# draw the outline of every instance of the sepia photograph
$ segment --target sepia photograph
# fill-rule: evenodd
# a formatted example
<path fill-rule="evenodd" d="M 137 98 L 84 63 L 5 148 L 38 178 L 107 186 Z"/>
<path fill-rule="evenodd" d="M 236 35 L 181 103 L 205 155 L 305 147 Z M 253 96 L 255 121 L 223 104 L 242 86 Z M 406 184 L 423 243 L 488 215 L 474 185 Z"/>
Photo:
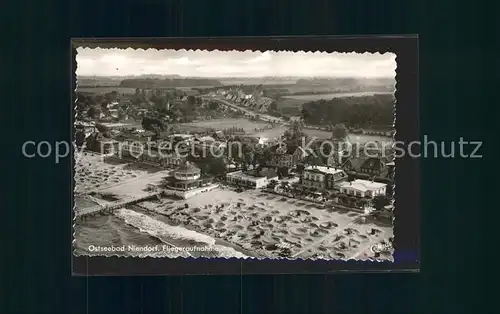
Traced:
<path fill-rule="evenodd" d="M 76 74 L 74 140 L 74 191 L 73 252 L 75 256 L 111 256 L 167 258 L 216 258 L 393 261 L 394 224 L 395 128 L 396 53 L 341 53 L 277 51 L 243 51 L 85 48 L 79 47 L 76 51 Z"/>

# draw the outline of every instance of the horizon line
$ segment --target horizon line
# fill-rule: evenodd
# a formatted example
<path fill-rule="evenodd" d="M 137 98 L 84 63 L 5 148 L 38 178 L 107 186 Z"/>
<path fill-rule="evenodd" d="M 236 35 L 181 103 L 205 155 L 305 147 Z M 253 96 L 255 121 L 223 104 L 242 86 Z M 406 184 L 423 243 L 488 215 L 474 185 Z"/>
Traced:
<path fill-rule="evenodd" d="M 118 78 L 125 77 L 129 77 L 152 76 L 164 76 L 162 77 L 176 76 L 180 78 L 210 78 L 214 79 L 233 78 L 342 78 L 347 79 L 345 78 L 364 79 L 378 79 L 382 78 L 391 79 L 395 79 L 395 77 L 387 76 L 374 76 L 372 77 L 362 76 L 304 76 L 297 75 L 297 76 L 290 75 L 284 76 L 184 76 L 176 74 L 155 74 L 151 73 L 149 74 L 139 74 L 117 75 L 87 75 L 89 74 L 82 75 L 76 74 L 76 77 L 120 77 Z"/>

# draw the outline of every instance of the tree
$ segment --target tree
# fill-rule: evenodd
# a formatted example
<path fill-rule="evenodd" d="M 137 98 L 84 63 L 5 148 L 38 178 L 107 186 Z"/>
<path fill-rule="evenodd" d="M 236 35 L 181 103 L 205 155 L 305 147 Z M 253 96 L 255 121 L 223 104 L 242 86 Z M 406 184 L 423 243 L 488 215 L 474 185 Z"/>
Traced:
<path fill-rule="evenodd" d="M 348 134 L 348 132 L 346 126 L 343 124 L 338 124 L 334 126 L 332 131 L 332 135 L 334 139 L 342 140 L 346 138 Z"/>
<path fill-rule="evenodd" d="M 220 158 L 210 158 L 209 162 L 208 163 L 208 172 L 213 175 L 218 176 L 224 176 L 227 171 L 227 165 L 224 159 L 225 158 L 218 157 Z"/>
<path fill-rule="evenodd" d="M 196 103 L 196 98 L 193 96 L 191 95 L 187 97 L 187 103 L 189 107 L 195 107 Z"/>
<path fill-rule="evenodd" d="M 296 172 L 298 173 L 302 173 L 304 171 L 305 167 L 305 165 L 301 163 L 299 164 L 297 164 L 296 167 Z"/>
<path fill-rule="evenodd" d="M 384 208 L 386 206 L 390 204 L 390 202 L 385 195 L 378 195 L 374 197 L 373 201 L 373 205 L 375 209 L 380 210 Z"/>
<path fill-rule="evenodd" d="M 80 130 L 76 132 L 75 137 L 75 143 L 77 147 L 81 147 L 85 142 L 86 137 L 85 134 L 84 130 Z"/>
<path fill-rule="evenodd" d="M 280 167 L 277 169 L 277 173 L 280 178 L 284 177 L 288 177 L 289 173 L 289 168 L 287 167 Z"/>
<path fill-rule="evenodd" d="M 305 121 L 309 121 L 311 115 L 309 111 L 307 109 L 303 108 L 301 111 L 301 115 L 303 120 Z"/>
<path fill-rule="evenodd" d="M 97 123 L 95 126 L 97 130 L 101 133 L 105 133 L 109 131 L 110 130 L 109 127 L 106 126 L 100 123 Z"/>
<path fill-rule="evenodd" d="M 93 106 L 91 106 L 87 111 L 86 113 L 88 117 L 92 119 L 96 118 L 96 117 L 98 113 L 95 107 Z"/>
<path fill-rule="evenodd" d="M 162 120 L 157 118 L 149 117 L 145 116 L 147 117 L 144 117 L 141 124 L 144 130 L 156 132 L 154 131 L 158 130 L 163 131 L 165 130 L 165 126 Z"/>
<path fill-rule="evenodd" d="M 278 111 L 278 105 L 276 101 L 272 101 L 269 107 L 270 112 L 271 111 L 276 111 L 274 112 Z"/>
<path fill-rule="evenodd" d="M 219 106 L 217 103 L 218 102 L 211 101 L 210 103 L 209 101 L 208 108 L 210 110 L 217 110 Z"/>

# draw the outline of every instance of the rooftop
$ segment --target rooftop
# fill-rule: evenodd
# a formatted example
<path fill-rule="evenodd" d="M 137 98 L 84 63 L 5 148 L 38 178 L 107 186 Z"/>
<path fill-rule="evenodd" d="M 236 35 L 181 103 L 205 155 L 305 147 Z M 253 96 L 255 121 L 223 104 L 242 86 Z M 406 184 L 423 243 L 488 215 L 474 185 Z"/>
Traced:
<path fill-rule="evenodd" d="M 262 178 L 276 178 L 278 175 L 272 170 L 263 170 L 259 172 L 255 171 L 250 171 L 246 172 L 240 171 L 232 172 L 227 174 L 228 176 L 235 177 L 251 179 Z"/>
<path fill-rule="evenodd" d="M 335 174 L 343 172 L 343 170 L 338 168 L 323 166 L 309 166 L 305 168 L 304 171 L 318 171 L 327 174 Z"/>
<path fill-rule="evenodd" d="M 386 184 L 377 182 L 374 182 L 366 180 L 362 180 L 358 179 L 350 182 L 343 182 L 339 184 L 340 189 L 341 188 L 349 188 L 358 190 L 363 192 L 376 189 L 381 188 L 386 186 Z"/>
<path fill-rule="evenodd" d="M 196 172 L 201 170 L 198 167 L 191 163 L 187 161 L 185 163 L 180 166 L 176 169 L 176 172 Z"/>

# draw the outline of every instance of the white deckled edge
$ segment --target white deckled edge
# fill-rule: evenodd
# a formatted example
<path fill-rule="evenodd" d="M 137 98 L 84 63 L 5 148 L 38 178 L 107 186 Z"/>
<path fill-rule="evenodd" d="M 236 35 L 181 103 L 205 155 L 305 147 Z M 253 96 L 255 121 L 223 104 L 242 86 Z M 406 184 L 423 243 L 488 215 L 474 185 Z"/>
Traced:
<path fill-rule="evenodd" d="M 243 50 L 231 49 L 182 49 L 130 48 L 118 48 L 100 47 L 98 43 L 93 43 L 81 43 L 78 47 L 74 47 L 75 53 L 72 53 L 72 61 L 75 66 L 74 78 L 75 88 L 72 92 L 75 98 L 73 107 L 74 113 L 74 121 L 72 127 L 72 133 L 73 144 L 76 140 L 75 135 L 75 127 L 74 122 L 76 122 L 78 117 L 77 104 L 77 91 L 78 81 L 76 75 L 76 70 L 78 66 L 76 59 L 77 49 L 90 50 L 98 49 L 109 50 L 128 50 L 151 51 L 157 51 L 174 50 L 188 52 L 208 51 L 213 52 L 264 52 L 269 50 L 263 50 L 257 49 L 253 50 L 247 49 Z M 76 183 L 74 178 L 76 163 L 76 153 L 74 150 L 72 164 L 73 175 L 72 179 L 73 189 L 73 204 L 72 245 L 72 251 L 74 256 L 98 256 L 128 258 L 164 258 L 166 257 L 148 256 L 121 256 L 116 254 L 112 255 L 96 254 L 90 254 L 82 255 L 76 253 L 75 244 L 76 206 L 74 198 L 76 187 Z M 314 55 L 329 54 L 340 54 L 342 55 L 355 53 L 364 55 L 373 54 L 379 55 L 390 54 L 395 54 L 389 51 L 378 52 L 372 52 L 366 51 L 361 53 L 355 50 L 338 52 L 333 52 L 305 50 L 270 50 L 275 52 L 301 53 Z M 233 260 L 249 259 L 266 260 L 284 260 L 297 261 L 326 260 L 321 258 L 304 258 L 300 257 L 294 258 L 274 258 L 270 259 L 265 257 L 248 257 L 244 258 L 232 257 L 218 257 L 218 259 Z M 396 96 L 397 92 L 398 76 L 397 55 L 396 53 L 395 87 L 393 94 L 394 101 L 393 120 L 393 133 L 392 131 L 393 149 L 395 145 L 396 135 L 396 110 L 397 100 Z M 394 166 L 394 173 L 392 203 L 394 206 L 394 212 L 392 222 L 392 227 L 394 231 L 396 211 L 395 200 L 396 181 L 395 183 L 396 166 Z M 357 258 L 352 259 L 346 258 L 339 258 L 338 260 L 346 262 L 351 261 L 367 261 L 383 263 L 389 260 L 379 260 L 372 258 L 365 258 L 367 259 Z M 214 258 L 175 257 L 170 259 L 177 259 L 214 260 Z M 396 164 L 396 157 L 393 162 Z M 396 238 L 394 233 L 393 238 Z"/>

